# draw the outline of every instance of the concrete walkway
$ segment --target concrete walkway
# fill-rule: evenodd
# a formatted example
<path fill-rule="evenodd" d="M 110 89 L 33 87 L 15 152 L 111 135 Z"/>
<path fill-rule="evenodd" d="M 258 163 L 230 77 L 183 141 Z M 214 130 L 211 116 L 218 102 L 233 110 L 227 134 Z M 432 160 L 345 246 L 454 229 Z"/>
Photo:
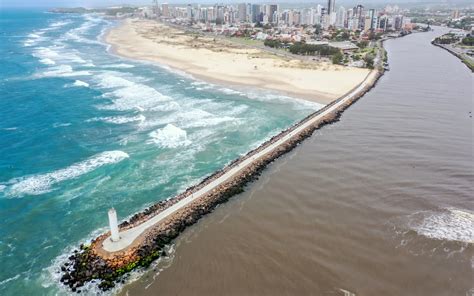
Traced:
<path fill-rule="evenodd" d="M 130 245 L 143 233 L 148 229 L 194 201 L 205 195 L 217 187 L 230 179 L 235 175 L 253 163 L 254 161 L 271 152 L 297 134 L 318 121 L 323 117 L 337 109 L 358 94 L 376 78 L 377 71 L 373 70 L 360 85 L 336 103 L 316 116 L 303 123 L 289 133 L 257 153 L 241 162 L 218 178 L 214 180 L 193 194 L 181 200 L 172 206 L 166 209 L 147 221 L 135 227 L 126 230 L 120 233 L 121 240 L 114 242 L 109 237 L 105 239 L 102 246 L 105 251 L 110 252 L 115 252 L 123 250 Z"/>

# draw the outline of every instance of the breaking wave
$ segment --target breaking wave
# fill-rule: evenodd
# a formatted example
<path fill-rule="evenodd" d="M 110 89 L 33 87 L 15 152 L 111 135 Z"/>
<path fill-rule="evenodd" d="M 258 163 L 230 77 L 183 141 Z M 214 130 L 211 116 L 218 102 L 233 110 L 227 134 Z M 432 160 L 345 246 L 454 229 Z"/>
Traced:
<path fill-rule="evenodd" d="M 49 173 L 14 179 L 8 182 L 11 186 L 6 190 L 6 195 L 12 197 L 21 197 L 25 195 L 39 195 L 51 191 L 51 186 L 57 183 L 75 178 L 88 173 L 102 166 L 119 162 L 129 157 L 129 155 L 122 151 L 107 151 L 98 154 L 90 158 L 72 165 L 66 168 Z"/>
<path fill-rule="evenodd" d="M 93 74 L 89 71 L 74 71 L 72 67 L 69 65 L 58 65 L 60 66 L 51 67 L 48 71 L 44 71 L 44 72 L 35 76 L 40 77 L 66 77 L 85 76 L 89 76 Z"/>
<path fill-rule="evenodd" d="M 426 211 L 418 212 L 410 216 L 409 221 L 409 227 L 419 234 L 432 239 L 463 242 L 468 243 L 474 243 L 474 213 L 464 210 L 453 208 L 449 208 L 441 211 Z"/>
<path fill-rule="evenodd" d="M 75 80 L 75 83 L 74 81 L 73 86 L 82 87 L 89 87 L 89 84 L 83 81 L 79 80 Z"/>
<path fill-rule="evenodd" d="M 162 94 L 152 87 L 126 79 L 116 75 L 119 73 L 109 73 L 109 72 L 97 76 L 99 87 L 107 89 L 115 89 L 103 95 L 106 98 L 111 98 L 112 104 L 101 106 L 102 109 L 123 111 L 130 110 L 138 110 L 142 111 L 151 109 L 155 110 L 172 110 L 176 108 L 176 104 L 171 104 L 173 103 L 171 98 Z"/>
<path fill-rule="evenodd" d="M 116 124 L 123 124 L 133 122 L 142 122 L 146 120 L 146 117 L 143 115 L 138 115 L 132 117 L 122 116 L 102 117 L 98 117 L 87 120 L 86 122 L 92 122 L 101 121 Z"/>
<path fill-rule="evenodd" d="M 112 64 L 102 66 L 105 68 L 113 68 L 124 69 L 133 68 L 136 66 L 129 64 L 122 63 L 118 64 Z"/>
<path fill-rule="evenodd" d="M 163 148 L 176 148 L 182 146 L 186 146 L 192 143 L 187 139 L 187 135 L 186 131 L 179 128 L 171 124 L 167 124 L 164 128 L 151 132 L 149 135 L 150 138 L 148 142 L 149 143 L 155 144 Z"/>

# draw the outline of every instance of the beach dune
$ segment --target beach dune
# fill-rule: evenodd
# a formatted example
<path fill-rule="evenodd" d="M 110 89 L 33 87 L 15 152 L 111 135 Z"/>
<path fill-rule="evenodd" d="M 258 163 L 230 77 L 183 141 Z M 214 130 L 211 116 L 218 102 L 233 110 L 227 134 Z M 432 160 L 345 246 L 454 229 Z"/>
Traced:
<path fill-rule="evenodd" d="M 105 41 L 112 45 L 113 50 L 119 55 L 130 58 L 151 61 L 183 71 L 197 78 L 214 83 L 240 87 L 257 87 L 316 102 L 326 104 L 340 97 L 362 82 L 369 73 L 369 69 L 364 69 L 332 65 L 326 62 L 318 62 L 282 57 L 261 49 L 249 47 L 221 38 L 216 38 L 189 33 L 180 30 L 152 20 L 125 19 L 122 23 L 109 31 L 105 37 Z"/>

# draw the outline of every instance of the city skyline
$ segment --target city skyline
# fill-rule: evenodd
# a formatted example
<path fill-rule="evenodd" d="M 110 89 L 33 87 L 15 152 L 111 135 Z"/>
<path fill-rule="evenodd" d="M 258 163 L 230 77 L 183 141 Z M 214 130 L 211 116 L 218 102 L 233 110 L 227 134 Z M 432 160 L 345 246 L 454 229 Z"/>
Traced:
<path fill-rule="evenodd" d="M 11 0 L 3 0 L 0 6 L 0 8 L 13 7 L 77 7 L 81 6 L 86 7 L 104 7 L 116 5 L 133 5 L 138 6 L 147 5 L 151 5 L 153 1 L 133 0 L 126 1 L 122 0 L 110 0 L 106 1 L 96 0 L 76 0 L 72 1 L 56 0 L 48 0 L 39 2 L 32 0 L 23 0 L 19 1 Z M 168 0 L 166 1 L 159 1 L 159 3 L 167 3 L 171 5 L 182 5 L 190 3 L 195 4 L 202 4 L 211 5 L 216 3 L 229 4 L 236 4 L 241 1 L 233 1 L 223 0 L 219 1 L 205 0 L 195 0 L 191 1 L 175 0 Z M 287 1 L 277 1 L 271 0 L 267 1 L 261 0 L 256 0 L 252 3 L 265 4 L 276 4 L 295 5 L 302 4 L 306 5 L 313 4 L 327 5 L 327 1 L 298 0 L 294 2 L 286 0 Z M 446 2 L 441 0 L 425 1 L 399 0 L 389 3 L 396 4 L 412 5 L 433 4 L 446 4 Z M 336 1 L 342 5 L 352 5 L 357 3 L 379 5 L 386 4 L 388 1 L 378 0 L 361 1 L 343 0 L 341 1 Z M 471 2 L 464 0 L 455 0 L 449 2 L 452 4 L 468 4 Z"/>

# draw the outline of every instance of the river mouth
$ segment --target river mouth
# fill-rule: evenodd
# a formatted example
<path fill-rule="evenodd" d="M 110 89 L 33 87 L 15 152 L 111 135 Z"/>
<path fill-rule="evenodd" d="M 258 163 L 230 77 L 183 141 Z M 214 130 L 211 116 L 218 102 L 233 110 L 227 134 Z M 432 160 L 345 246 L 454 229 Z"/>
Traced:
<path fill-rule="evenodd" d="M 386 43 L 391 71 L 384 75 L 374 89 L 344 114 L 338 123 L 321 129 L 296 149 L 272 164 L 264 174 L 243 193 L 223 205 L 184 232 L 177 240 L 171 262 L 151 270 L 121 291 L 122 295 L 175 295 L 310 295 L 464 295 L 472 292 L 473 256 L 472 230 L 474 203 L 472 199 L 474 176 L 472 169 L 472 131 L 471 74 L 457 59 L 441 49 L 431 46 L 430 41 L 444 30 L 436 28 L 434 32 L 415 34 Z"/>

